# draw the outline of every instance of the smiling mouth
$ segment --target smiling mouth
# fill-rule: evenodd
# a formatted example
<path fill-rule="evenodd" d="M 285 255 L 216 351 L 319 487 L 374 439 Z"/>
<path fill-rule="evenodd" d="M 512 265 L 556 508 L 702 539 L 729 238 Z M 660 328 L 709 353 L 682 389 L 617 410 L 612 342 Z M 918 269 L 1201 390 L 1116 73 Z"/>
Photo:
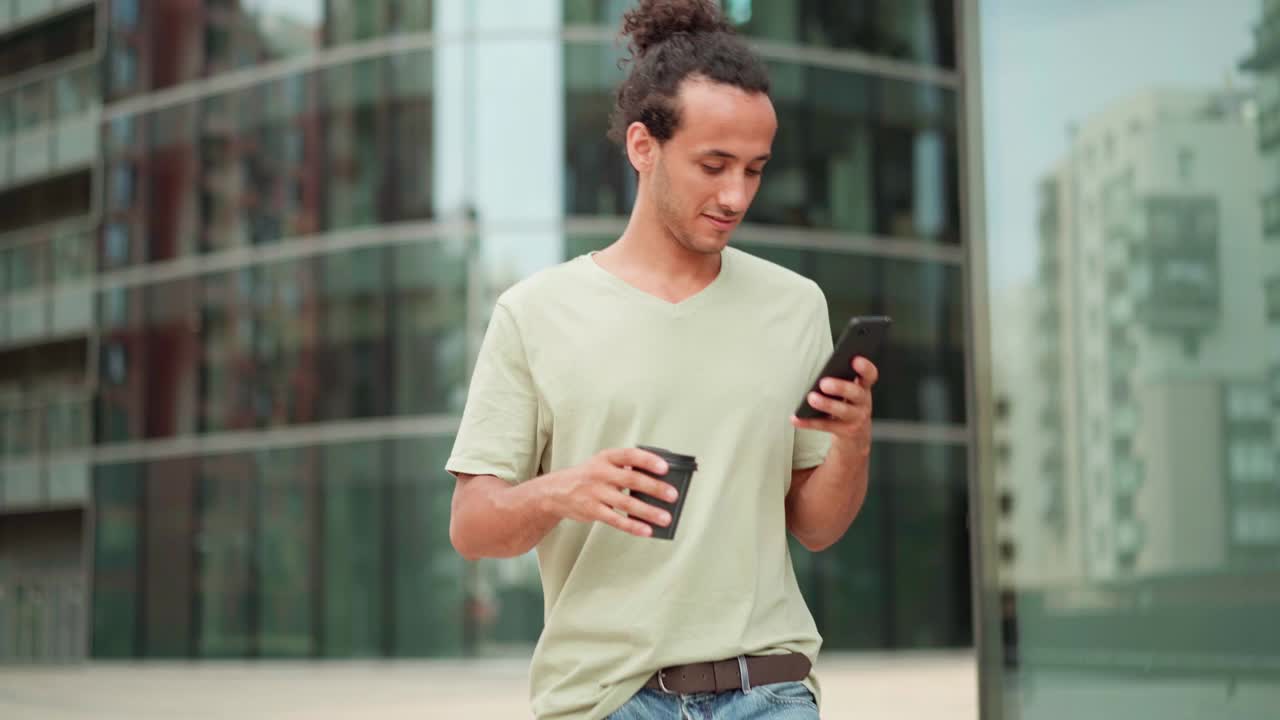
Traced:
<path fill-rule="evenodd" d="M 714 216 L 704 214 L 704 217 L 708 218 L 716 227 L 727 228 L 735 224 L 736 219 L 725 219 Z"/>

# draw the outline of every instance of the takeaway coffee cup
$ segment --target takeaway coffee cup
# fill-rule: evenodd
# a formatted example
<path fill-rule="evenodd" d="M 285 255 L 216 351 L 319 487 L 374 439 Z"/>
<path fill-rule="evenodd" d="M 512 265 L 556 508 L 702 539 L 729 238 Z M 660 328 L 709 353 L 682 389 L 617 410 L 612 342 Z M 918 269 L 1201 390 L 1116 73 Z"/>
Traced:
<path fill-rule="evenodd" d="M 652 525 L 653 531 L 652 538 L 673 539 L 687 495 L 692 476 L 697 468 L 696 457 L 678 454 L 662 448 L 640 445 L 639 449 L 655 454 L 663 458 L 668 463 L 668 473 L 663 477 L 639 468 L 635 469 L 663 481 L 673 486 L 678 492 L 678 498 L 673 504 L 638 491 L 632 491 L 631 495 L 644 502 L 663 509 L 670 513 L 672 520 L 667 527 Z"/>

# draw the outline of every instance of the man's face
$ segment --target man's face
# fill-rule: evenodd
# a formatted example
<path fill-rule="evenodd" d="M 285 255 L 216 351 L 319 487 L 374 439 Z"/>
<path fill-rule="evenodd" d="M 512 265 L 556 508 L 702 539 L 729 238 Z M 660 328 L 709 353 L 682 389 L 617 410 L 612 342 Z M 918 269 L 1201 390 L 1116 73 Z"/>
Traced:
<path fill-rule="evenodd" d="M 777 120 L 771 101 L 764 93 L 749 94 L 732 86 L 696 79 L 683 82 L 678 97 L 680 123 L 673 136 L 656 150 L 654 162 L 649 178 L 659 217 L 669 234 L 685 249 L 702 254 L 720 253 L 756 195 L 777 127 Z"/>

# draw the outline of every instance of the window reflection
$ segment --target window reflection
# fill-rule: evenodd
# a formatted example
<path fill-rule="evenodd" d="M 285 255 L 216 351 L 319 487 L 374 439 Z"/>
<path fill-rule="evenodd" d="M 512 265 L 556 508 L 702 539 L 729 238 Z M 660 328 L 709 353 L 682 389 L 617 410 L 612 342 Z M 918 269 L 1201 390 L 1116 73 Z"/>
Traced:
<path fill-rule="evenodd" d="M 428 32 L 432 27 L 434 0 L 364 0 L 360 2 L 327 2 L 323 0 L 201 0 L 177 4 L 163 0 L 119 0 L 112 2 L 108 35 L 112 96 L 117 98 L 314 53 L 320 49 L 376 40 L 390 35 Z M 139 48 L 157 48 L 148 52 L 139 52 Z"/>
<path fill-rule="evenodd" d="M 771 62 L 772 96 L 779 118 L 779 130 L 761 188 L 747 216 L 750 222 L 837 230 L 853 234 L 889 236 L 938 243 L 959 243 L 959 209 L 954 92 L 940 87 L 871 77 L 851 72 Z M 634 174 L 620 149 L 605 138 L 613 102 L 612 86 L 620 77 L 608 63 L 616 54 L 612 46 L 572 45 L 566 46 L 566 122 L 567 144 L 566 211 L 576 215 L 626 215 L 634 194 Z"/>
<path fill-rule="evenodd" d="M 114 267 L 126 262 L 156 262 L 201 252 L 209 253 L 391 222 L 427 219 L 433 216 L 433 119 L 432 66 L 429 52 L 407 52 L 294 75 L 112 123 L 107 134 L 112 161 L 107 174 L 107 209 L 110 215 L 104 260 Z M 127 261 L 119 251 L 127 235 L 147 240 Z"/>
<path fill-rule="evenodd" d="M 459 410 L 465 381 L 466 253 L 464 242 L 424 241 L 390 246 L 378 246 L 256 266 L 137 288 L 107 288 L 99 294 L 99 321 L 105 332 L 98 353 L 101 379 L 99 430 L 103 443 L 133 439 L 144 431 L 157 438 L 188 431 L 214 432 L 410 414 L 427 414 Z"/>
<path fill-rule="evenodd" d="M 1013 57 L 1045 69 L 1039 83 L 1060 89 L 1051 102 L 998 67 L 983 71 L 987 179 L 994 400 L 1003 409 L 992 429 L 998 453 L 993 477 L 983 477 L 984 493 L 1010 497 L 987 532 L 986 543 L 1010 548 L 996 562 L 988 613 L 999 613 L 1004 645 L 988 651 L 1007 668 L 996 706 L 1000 717 L 1047 718 L 1059 711 L 1044 695 L 1069 691 L 1076 712 L 1144 718 L 1167 717 L 1176 707 L 1216 701 L 1224 717 L 1263 717 L 1236 693 L 1218 701 L 1213 688 L 1280 660 L 1280 638 L 1262 631 L 1274 607 L 1280 545 L 1277 424 L 1275 325 L 1268 321 L 1267 282 L 1280 271 L 1280 256 L 1273 252 L 1267 203 L 1278 185 L 1268 111 L 1276 96 L 1274 1 L 1211 7 L 1192 5 L 1172 14 L 1138 3 L 1076 13 L 1067 29 L 1057 8 L 1028 12 L 1022 3 L 989 2 L 982 12 L 984 57 Z M 1142 35 L 1146 62 L 1132 62 L 1125 44 L 1100 46 L 1088 61 L 1071 48 L 1079 37 Z M 996 141 L 993 128 L 1044 127 L 1045 131 Z M 1176 38 L 1187 32 L 1215 40 L 1188 51 Z M 1264 678 L 1249 687 L 1256 697 L 1274 697 L 1274 683 Z"/>
<path fill-rule="evenodd" d="M 849 2 L 830 2 L 826 0 L 722 0 L 720 4 L 726 17 L 739 31 L 750 38 L 775 42 L 856 51 L 931 65 L 955 67 L 955 44 L 952 22 L 954 7 L 952 0 L 909 0 Z M 565 23 L 599 24 L 613 28 L 619 26 L 622 14 L 635 3 L 630 0 L 565 0 Z"/>

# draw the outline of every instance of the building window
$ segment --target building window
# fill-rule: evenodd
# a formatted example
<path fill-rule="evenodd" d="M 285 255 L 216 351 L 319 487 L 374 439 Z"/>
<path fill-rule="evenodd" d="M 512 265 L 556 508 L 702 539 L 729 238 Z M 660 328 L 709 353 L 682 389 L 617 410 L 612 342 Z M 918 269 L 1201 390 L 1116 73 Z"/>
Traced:
<path fill-rule="evenodd" d="M 139 12 L 138 0 L 111 0 L 111 13 L 112 21 L 116 28 L 122 30 L 129 30 L 134 28 L 137 24 Z"/>
<path fill-rule="evenodd" d="M 1275 450 L 1268 441 L 1255 439 L 1236 439 L 1231 442 L 1228 449 L 1228 470 L 1232 481 L 1243 483 L 1268 482 L 1274 479 L 1276 468 Z"/>
<path fill-rule="evenodd" d="M 1265 385 L 1239 384 L 1230 386 L 1227 391 L 1227 411 L 1229 420 L 1234 422 L 1263 421 L 1268 421 L 1272 418 Z"/>
<path fill-rule="evenodd" d="M 1280 509 L 1270 508 L 1251 508 L 1237 508 L 1233 514 L 1233 536 L 1236 542 L 1242 544 L 1271 544 L 1280 542 Z"/>
<path fill-rule="evenodd" d="M 112 56 L 111 69 L 111 86 L 113 95 L 128 92 L 134 88 L 137 77 L 137 61 L 135 51 L 131 48 L 126 46 L 116 47 Z"/>
<path fill-rule="evenodd" d="M 1263 197 L 1264 234 L 1267 241 L 1274 242 L 1280 241 L 1280 190 Z"/>
<path fill-rule="evenodd" d="M 112 168 L 111 181 L 111 206 L 113 210 L 127 211 L 131 208 L 134 196 L 134 176 L 132 168 L 128 165 L 121 163 Z"/>
<path fill-rule="evenodd" d="M 1264 287 L 1265 297 L 1265 304 L 1267 320 L 1271 323 L 1280 323 L 1280 276 L 1270 277 L 1266 282 Z"/>

